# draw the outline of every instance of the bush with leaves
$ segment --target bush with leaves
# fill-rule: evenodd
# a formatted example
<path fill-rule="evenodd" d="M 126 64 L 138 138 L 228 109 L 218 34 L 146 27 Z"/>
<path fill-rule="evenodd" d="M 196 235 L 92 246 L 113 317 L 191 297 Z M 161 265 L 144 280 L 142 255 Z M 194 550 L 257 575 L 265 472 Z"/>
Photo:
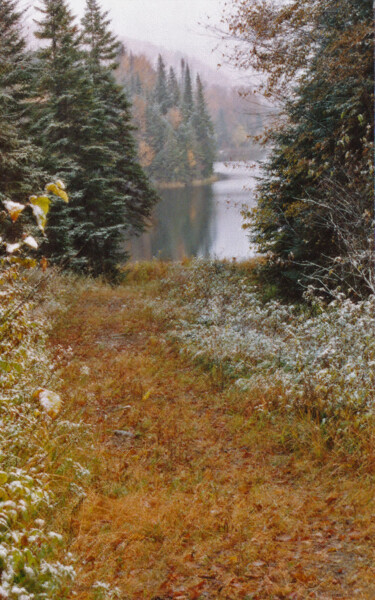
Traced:
<path fill-rule="evenodd" d="M 0 540 L 0 598 L 23 600 L 66 597 L 74 574 L 71 555 L 67 553 L 63 561 L 57 559 L 57 548 L 62 542 L 61 535 L 48 529 L 46 523 L 40 516 L 52 507 L 54 502 L 53 496 L 49 490 L 50 480 L 48 470 L 51 428 L 61 409 L 61 397 L 49 389 L 56 365 L 51 362 L 46 347 L 48 320 L 42 313 L 37 317 L 33 311 L 34 303 L 39 288 L 46 285 L 47 275 L 35 268 L 37 262 L 25 253 L 26 248 L 37 249 L 38 241 L 28 230 L 29 224 L 24 232 L 20 226 L 20 240 L 11 242 L 2 238 L 1 243 L 5 254 L 1 260 L 0 279 L 2 286 L 0 297 Z M 56 196 L 69 201 L 62 182 L 58 181 L 46 185 L 45 195 L 32 196 L 26 204 L 5 199 L 4 231 L 9 232 L 25 211 L 32 211 L 39 229 L 43 234 L 52 197 Z"/>

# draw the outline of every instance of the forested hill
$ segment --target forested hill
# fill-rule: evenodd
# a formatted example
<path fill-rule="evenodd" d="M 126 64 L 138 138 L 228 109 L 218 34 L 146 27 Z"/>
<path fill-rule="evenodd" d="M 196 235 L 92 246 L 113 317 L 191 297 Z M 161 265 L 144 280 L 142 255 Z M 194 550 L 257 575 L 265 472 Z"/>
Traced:
<path fill-rule="evenodd" d="M 190 70 L 188 63 L 182 62 L 181 71 L 178 75 L 172 67 L 167 67 L 161 55 L 159 55 L 155 70 L 144 56 L 138 57 L 124 50 L 120 58 L 118 77 L 119 81 L 124 87 L 133 104 L 133 117 L 135 122 L 141 164 L 146 171 L 155 181 L 172 182 L 177 181 L 185 183 L 209 178 L 212 174 L 215 155 L 214 127 L 207 107 L 203 85 L 199 75 L 194 75 Z"/>
<path fill-rule="evenodd" d="M 153 179 L 158 181 L 173 182 L 177 181 L 188 183 L 194 180 L 202 180 L 211 176 L 215 157 L 226 159 L 254 158 L 260 150 L 251 139 L 263 129 L 262 106 L 257 104 L 251 106 L 246 98 L 242 97 L 239 89 L 224 85 L 218 85 L 217 78 L 212 82 L 203 84 L 200 74 L 193 72 L 188 61 L 184 59 L 180 60 L 177 67 L 168 65 L 160 53 L 155 65 L 145 54 L 137 54 L 125 49 L 119 58 L 118 81 L 123 85 L 132 102 L 132 110 L 139 150 L 139 156 L 142 166 Z"/>

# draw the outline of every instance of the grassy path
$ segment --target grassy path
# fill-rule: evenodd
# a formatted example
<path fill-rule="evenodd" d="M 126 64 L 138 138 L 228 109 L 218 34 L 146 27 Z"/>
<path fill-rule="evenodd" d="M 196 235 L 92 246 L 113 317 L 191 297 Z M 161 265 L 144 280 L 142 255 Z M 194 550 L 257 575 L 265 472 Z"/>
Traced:
<path fill-rule="evenodd" d="M 286 451 L 279 428 L 255 413 L 246 395 L 216 382 L 210 375 L 183 358 L 164 337 L 172 315 L 149 308 L 147 286 L 135 284 L 114 289 L 99 285 L 80 292 L 73 306 L 53 331 L 52 345 L 73 348 L 73 359 L 65 369 L 63 390 L 67 409 L 92 427 L 92 437 L 76 450 L 94 472 L 84 500 L 70 512 L 66 509 L 72 549 L 79 558 L 80 570 L 75 591 L 77 600 L 112 597 L 91 588 L 98 580 L 119 588 L 119 599 L 177 600 L 212 599 L 330 599 L 375 598 L 374 538 L 375 518 L 371 486 L 358 484 L 353 474 L 334 473 L 329 465 Z"/>

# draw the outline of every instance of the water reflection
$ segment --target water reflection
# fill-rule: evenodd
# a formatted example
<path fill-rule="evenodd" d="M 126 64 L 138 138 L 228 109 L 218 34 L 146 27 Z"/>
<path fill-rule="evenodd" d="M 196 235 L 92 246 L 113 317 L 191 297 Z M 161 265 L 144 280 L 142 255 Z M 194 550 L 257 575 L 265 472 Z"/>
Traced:
<path fill-rule="evenodd" d="M 217 162 L 215 171 L 226 177 L 212 185 L 171 190 L 161 190 L 162 199 L 155 208 L 150 229 L 139 238 L 132 239 L 129 248 L 133 260 L 147 260 L 157 257 L 164 259 L 177 260 L 193 256 L 242 259 L 251 256 L 254 252 L 250 246 L 247 233 L 242 227 L 241 207 L 253 204 L 252 189 L 254 181 L 254 173 L 242 164 L 231 165 Z"/>

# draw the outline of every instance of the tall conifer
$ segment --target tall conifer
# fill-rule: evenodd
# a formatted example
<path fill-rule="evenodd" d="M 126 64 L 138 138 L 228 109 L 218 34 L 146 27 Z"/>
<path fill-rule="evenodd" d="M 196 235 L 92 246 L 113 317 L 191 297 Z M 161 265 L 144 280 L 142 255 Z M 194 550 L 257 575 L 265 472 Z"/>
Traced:
<path fill-rule="evenodd" d="M 168 91 L 167 83 L 167 79 L 164 62 L 162 57 L 159 53 L 158 59 L 157 70 L 157 76 L 154 93 L 155 101 L 160 107 L 161 114 L 165 115 L 171 106 L 171 102 Z"/>
<path fill-rule="evenodd" d="M 12 0 L 0 0 L 0 170 L 1 174 L 0 185 L 0 199 L 8 197 L 14 200 L 24 200 L 31 192 L 36 191 L 41 182 L 41 174 L 38 167 L 38 154 L 25 133 L 25 106 L 24 101 L 28 91 L 28 81 L 29 65 L 25 49 L 25 43 L 20 30 L 20 22 L 21 16 L 17 9 L 17 3 Z"/>
<path fill-rule="evenodd" d="M 190 117 L 193 111 L 193 94 L 191 78 L 189 66 L 187 63 L 184 72 L 183 90 L 182 105 L 183 110 L 186 118 Z"/>
<path fill-rule="evenodd" d="M 58 174 L 68 186 L 71 202 L 69 209 L 56 203 L 49 216 L 48 241 L 43 249 L 52 259 L 60 262 L 68 260 L 69 266 L 84 268 L 88 265 L 82 248 L 75 245 L 79 233 L 96 226 L 84 203 L 85 194 L 84 181 L 84 150 L 89 142 L 89 115 L 93 108 L 93 93 L 92 84 L 83 63 L 78 30 L 65 0 L 43 0 L 42 8 L 38 9 L 42 16 L 35 35 L 46 43 L 39 52 L 36 73 L 34 112 L 35 123 L 31 130 L 43 152 L 43 165 L 51 174 Z"/>
<path fill-rule="evenodd" d="M 214 129 L 207 107 L 202 83 L 199 75 L 197 75 L 196 82 L 196 96 L 193 116 L 193 120 L 195 135 L 197 142 L 197 153 L 199 158 L 201 174 L 203 177 L 207 177 L 211 175 L 213 171 L 213 164 L 215 156 Z"/>
<path fill-rule="evenodd" d="M 114 272 L 117 263 L 125 258 L 122 242 L 127 235 L 140 233 L 144 227 L 144 223 L 157 199 L 157 195 L 150 187 L 146 177 L 137 161 L 135 144 L 132 133 L 130 106 L 124 91 L 116 82 L 113 75 L 120 45 L 108 29 L 110 22 L 96 0 L 87 0 L 85 16 L 82 21 L 83 29 L 82 38 L 86 52 L 86 60 L 94 85 L 94 101 L 98 115 L 92 121 L 90 130 L 93 146 L 99 150 L 91 155 L 90 162 L 86 164 L 86 174 L 90 199 L 94 202 L 100 228 L 95 234 L 90 252 L 89 251 L 93 272 Z"/>
<path fill-rule="evenodd" d="M 168 79 L 168 91 L 172 106 L 178 106 L 180 102 L 180 91 L 176 75 L 174 70 L 173 67 L 170 67 Z"/>

